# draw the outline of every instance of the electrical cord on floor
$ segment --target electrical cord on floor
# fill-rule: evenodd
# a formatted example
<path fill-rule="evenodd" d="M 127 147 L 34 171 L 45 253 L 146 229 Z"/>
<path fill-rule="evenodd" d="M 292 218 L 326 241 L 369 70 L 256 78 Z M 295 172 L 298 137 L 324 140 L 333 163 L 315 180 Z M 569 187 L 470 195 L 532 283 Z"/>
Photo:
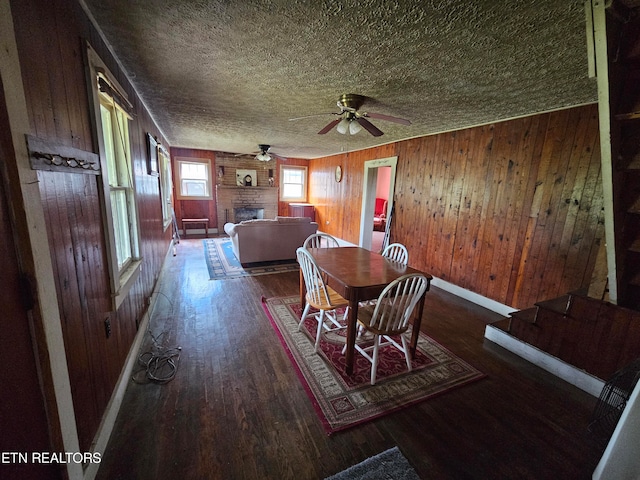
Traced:
<path fill-rule="evenodd" d="M 164 384 L 170 382 L 175 376 L 177 372 L 182 347 L 164 348 L 160 347 L 159 339 L 151 332 L 151 323 L 155 309 L 155 303 L 146 329 L 151 338 L 153 343 L 151 350 L 141 353 L 138 357 L 138 365 L 143 368 L 131 376 L 133 381 L 141 384 L 150 381 L 160 384 Z M 161 294 L 171 303 L 168 297 L 160 292 L 157 293 Z M 158 337 L 162 337 L 166 332 L 162 332 Z"/>
<path fill-rule="evenodd" d="M 164 384 L 172 380 L 176 375 L 181 351 L 181 347 L 144 352 L 139 355 L 138 364 L 144 368 L 146 378 L 156 383 Z M 132 378 L 138 383 L 142 383 L 137 381 L 135 376 Z"/>

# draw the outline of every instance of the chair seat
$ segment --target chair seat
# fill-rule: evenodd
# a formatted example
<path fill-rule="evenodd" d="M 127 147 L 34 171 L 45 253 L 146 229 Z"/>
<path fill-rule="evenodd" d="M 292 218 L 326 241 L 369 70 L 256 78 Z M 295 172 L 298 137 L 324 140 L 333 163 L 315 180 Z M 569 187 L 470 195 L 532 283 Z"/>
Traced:
<path fill-rule="evenodd" d="M 325 303 L 324 299 L 320 303 L 313 300 L 311 296 L 307 293 L 306 297 L 306 301 L 313 307 L 319 310 L 332 310 L 334 309 L 348 306 L 348 301 L 329 286 L 326 286 L 327 292 L 329 296 L 329 303 Z"/>
<path fill-rule="evenodd" d="M 373 315 L 375 308 L 375 304 L 370 304 L 363 306 L 361 305 L 358 310 L 358 323 L 368 331 L 374 334 L 379 335 L 391 336 L 400 334 L 404 333 L 408 330 L 409 324 L 406 324 L 403 328 L 395 329 L 389 329 L 381 330 L 371 325 Z"/>

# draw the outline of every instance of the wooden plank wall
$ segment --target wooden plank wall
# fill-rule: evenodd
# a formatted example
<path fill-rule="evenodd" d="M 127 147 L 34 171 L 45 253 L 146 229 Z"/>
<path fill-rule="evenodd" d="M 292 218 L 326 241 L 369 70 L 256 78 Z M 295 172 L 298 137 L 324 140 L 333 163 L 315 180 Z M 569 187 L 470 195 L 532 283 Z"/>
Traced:
<path fill-rule="evenodd" d="M 215 189 L 213 200 L 181 200 L 177 198 L 177 186 L 174 190 L 174 208 L 179 228 L 182 228 L 181 220 L 184 218 L 208 218 L 210 227 L 214 229 L 217 224 L 217 215 L 215 197 Z M 176 181 L 177 167 L 175 161 L 176 157 L 206 159 L 210 160 L 213 170 L 213 182 L 215 185 L 217 168 L 215 152 L 205 150 L 182 148 L 171 148 L 170 150 L 172 165 L 172 171 L 174 178 L 174 185 L 177 185 Z"/>
<path fill-rule="evenodd" d="M 88 40 L 127 92 L 134 106 L 135 115 L 131 125 L 132 162 L 141 230 L 141 251 L 144 263 L 140 277 L 117 312 L 112 312 L 104 236 L 99 195 L 98 177 L 71 173 L 38 172 L 63 326 L 64 339 L 81 450 L 88 451 L 114 388 L 158 277 L 169 244 L 171 232 L 163 228 L 158 177 L 148 175 L 146 167 L 147 150 L 145 135 L 148 131 L 166 144 L 145 108 L 77 2 L 70 0 L 35 0 L 27 2 L 18 0 L 11 2 L 30 123 L 30 134 L 43 139 L 88 151 L 96 151 L 85 74 L 84 40 Z M 110 317 L 112 329 L 111 338 L 106 338 L 104 321 Z"/>
<path fill-rule="evenodd" d="M 525 308 L 536 302 L 588 286 L 600 244 L 604 240 L 597 105 L 590 105 L 457 131 L 413 139 L 357 152 L 316 159 L 310 162 L 310 202 L 317 205 L 317 218 L 323 231 L 358 244 L 364 161 L 398 155 L 398 160 L 391 239 L 408 246 L 411 265 L 449 282 L 515 308 Z M 342 182 L 329 181 L 337 164 L 343 166 L 344 178 Z"/>

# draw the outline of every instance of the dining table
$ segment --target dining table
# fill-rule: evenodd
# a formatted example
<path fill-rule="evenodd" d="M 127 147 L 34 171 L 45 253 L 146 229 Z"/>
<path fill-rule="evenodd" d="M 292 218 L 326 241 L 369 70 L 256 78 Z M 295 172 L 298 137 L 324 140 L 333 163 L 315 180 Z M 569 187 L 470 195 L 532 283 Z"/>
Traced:
<path fill-rule="evenodd" d="M 357 327 L 358 308 L 360 302 L 376 299 L 384 289 L 388 285 L 394 280 L 406 274 L 416 273 L 424 275 L 427 279 L 428 291 L 432 276 L 409 266 L 393 261 L 379 254 L 358 246 L 347 246 L 330 248 L 308 248 L 319 269 L 323 272 L 325 283 L 333 289 L 349 302 L 349 309 L 347 321 L 346 349 L 345 356 L 346 365 L 345 370 L 347 375 L 351 375 L 353 371 L 354 355 Z M 414 314 L 410 347 L 410 353 L 413 358 L 417 344 L 424 305 L 425 296 L 423 295 Z M 301 275 L 300 286 L 301 304 L 304 308 L 306 293 Z"/>

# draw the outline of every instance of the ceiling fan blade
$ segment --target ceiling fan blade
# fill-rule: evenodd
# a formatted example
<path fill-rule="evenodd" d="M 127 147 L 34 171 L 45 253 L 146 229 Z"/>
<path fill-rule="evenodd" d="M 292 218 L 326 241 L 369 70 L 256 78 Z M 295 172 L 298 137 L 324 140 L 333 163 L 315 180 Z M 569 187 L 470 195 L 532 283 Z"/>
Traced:
<path fill-rule="evenodd" d="M 411 122 L 409 120 L 391 116 L 377 113 L 367 112 L 362 114 L 363 117 L 367 117 L 372 118 L 388 121 L 405 125 L 411 125 Z"/>
<path fill-rule="evenodd" d="M 354 120 L 356 121 L 365 129 L 372 135 L 375 137 L 383 136 L 383 132 L 370 122 L 364 118 L 363 117 L 359 117 Z"/>
<path fill-rule="evenodd" d="M 290 118 L 289 117 L 289 121 L 295 121 L 303 119 L 315 117 L 319 116 L 332 115 L 340 115 L 340 113 L 332 112 L 323 112 L 325 113 L 312 114 L 298 117 Z"/>
<path fill-rule="evenodd" d="M 338 124 L 341 120 L 340 118 L 333 120 L 322 129 L 317 133 L 319 134 L 325 134 L 328 132 Z"/>

